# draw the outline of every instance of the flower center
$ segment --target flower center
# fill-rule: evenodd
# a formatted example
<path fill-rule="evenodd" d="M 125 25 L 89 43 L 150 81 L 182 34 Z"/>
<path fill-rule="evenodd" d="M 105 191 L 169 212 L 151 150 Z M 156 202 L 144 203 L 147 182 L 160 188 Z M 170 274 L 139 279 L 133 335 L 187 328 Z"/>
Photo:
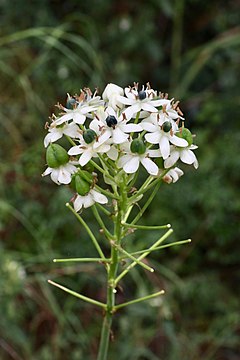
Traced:
<path fill-rule="evenodd" d="M 117 120 L 115 116 L 111 115 L 110 115 L 106 118 L 105 122 L 106 121 L 108 127 L 110 127 L 114 128 L 117 123 Z"/>
<path fill-rule="evenodd" d="M 165 121 L 162 126 L 162 130 L 165 132 L 169 132 L 172 128 L 172 125 L 170 121 Z"/>
<path fill-rule="evenodd" d="M 144 100 L 146 97 L 146 92 L 142 90 L 143 91 L 139 91 L 138 94 L 139 101 L 140 100 Z"/>
<path fill-rule="evenodd" d="M 131 143 L 130 148 L 132 153 L 136 153 L 140 155 L 144 154 L 146 150 L 146 146 L 143 141 L 144 140 L 138 139 L 134 139 Z"/>
<path fill-rule="evenodd" d="M 96 135 L 95 131 L 91 130 L 92 129 L 88 129 L 82 133 L 84 134 L 83 135 L 84 141 L 88 144 L 92 143 L 96 137 Z"/>

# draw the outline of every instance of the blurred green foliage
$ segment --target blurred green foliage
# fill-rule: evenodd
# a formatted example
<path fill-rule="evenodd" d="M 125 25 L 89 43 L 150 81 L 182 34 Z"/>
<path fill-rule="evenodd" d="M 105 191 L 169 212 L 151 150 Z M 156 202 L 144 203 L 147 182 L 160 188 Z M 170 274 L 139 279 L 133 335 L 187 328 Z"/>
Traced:
<path fill-rule="evenodd" d="M 52 265 L 51 260 L 56 257 L 89 256 L 93 250 L 85 232 L 67 210 L 64 203 L 71 197 L 70 191 L 56 186 L 41 177 L 45 164 L 42 140 L 45 135 L 44 126 L 57 101 L 64 102 L 67 92 L 74 93 L 84 86 L 103 88 L 109 81 L 125 86 L 136 80 L 143 84 L 149 80 L 153 87 L 181 100 L 187 126 L 197 133 L 199 171 L 186 169 L 186 175 L 176 185 L 163 185 L 144 219 L 146 224 L 161 224 L 170 222 L 175 230 L 174 239 L 193 238 L 192 244 L 164 250 L 151 256 L 151 261 L 157 270 L 155 275 L 149 276 L 141 271 L 135 271 L 127 278 L 119 295 L 119 301 L 145 295 L 148 290 L 166 288 L 166 297 L 144 304 L 133 305 L 116 316 L 109 359 L 128 360 L 178 360 L 236 360 L 240 359 L 239 270 L 240 242 L 240 189 L 239 127 L 240 27 L 239 0 L 225 1 L 175 0 L 125 1 L 93 0 L 89 2 L 44 0 L 10 2 L 2 0 L 0 4 L 0 77 L 0 116 L 0 174 L 0 306 L 1 310 L 0 333 L 0 358 L 22 360 L 95 359 L 101 320 L 101 312 L 49 286 L 45 281 L 50 277 L 89 296 L 104 299 L 104 274 L 99 265 Z M 152 241 L 155 233 L 144 234 L 139 231 L 134 233 L 128 245 L 130 249 Z M 85 217 L 97 234 L 99 229 L 91 216 L 91 211 L 86 211 Z"/>

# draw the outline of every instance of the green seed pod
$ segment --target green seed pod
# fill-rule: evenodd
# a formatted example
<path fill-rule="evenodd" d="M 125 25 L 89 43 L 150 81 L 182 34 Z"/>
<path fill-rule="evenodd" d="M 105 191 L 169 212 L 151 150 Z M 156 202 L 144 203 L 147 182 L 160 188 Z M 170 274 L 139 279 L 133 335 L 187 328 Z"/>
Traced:
<path fill-rule="evenodd" d="M 94 133 L 96 132 L 90 129 L 87 129 L 87 130 L 83 132 L 83 136 L 84 140 L 87 144 L 89 144 L 93 142 L 97 135 L 98 134 Z"/>
<path fill-rule="evenodd" d="M 89 183 L 85 180 L 78 174 L 77 176 L 76 174 L 74 181 L 75 179 L 75 187 L 78 194 L 82 196 L 86 195 L 90 190 L 90 183 Z"/>
<path fill-rule="evenodd" d="M 170 121 L 165 121 L 162 126 L 162 128 L 164 132 L 168 132 L 172 129 L 172 125 Z"/>
<path fill-rule="evenodd" d="M 134 139 L 131 143 L 130 148 L 132 153 L 144 154 L 146 150 L 146 146 L 143 141 L 143 140 L 136 138 L 138 139 Z"/>
<path fill-rule="evenodd" d="M 78 174 L 81 178 L 82 177 L 83 180 L 91 182 L 93 181 L 93 177 L 92 173 L 89 172 L 85 170 L 80 170 L 82 171 Z"/>
<path fill-rule="evenodd" d="M 189 146 L 191 146 L 193 142 L 193 137 L 189 129 L 188 129 L 184 127 L 182 127 L 180 132 L 176 133 L 177 136 L 182 138 L 186 140 L 187 141 Z"/>
<path fill-rule="evenodd" d="M 47 165 L 51 168 L 57 168 L 65 164 L 69 161 L 69 155 L 68 155 L 66 150 L 61 146 L 57 144 L 50 144 L 47 149 L 46 153 L 46 157 Z"/>

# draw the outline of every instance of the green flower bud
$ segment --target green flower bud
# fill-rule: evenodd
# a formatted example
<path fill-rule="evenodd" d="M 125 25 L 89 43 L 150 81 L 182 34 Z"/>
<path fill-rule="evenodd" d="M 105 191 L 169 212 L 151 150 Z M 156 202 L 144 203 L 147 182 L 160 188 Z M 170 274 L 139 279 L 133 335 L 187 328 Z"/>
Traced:
<path fill-rule="evenodd" d="M 184 127 L 182 127 L 180 132 L 176 133 L 177 136 L 186 140 L 187 141 L 189 146 L 192 145 L 193 141 L 193 137 L 189 129 L 188 129 Z"/>
<path fill-rule="evenodd" d="M 138 139 L 134 139 L 131 143 L 130 148 L 132 153 L 144 154 L 146 150 L 146 146 L 143 141 L 143 140 L 136 138 Z"/>
<path fill-rule="evenodd" d="M 77 174 L 75 177 L 75 187 L 78 194 L 82 196 L 86 195 L 90 190 L 90 183 L 83 179 L 80 174 Z"/>
<path fill-rule="evenodd" d="M 172 125 L 170 121 L 165 121 L 162 126 L 162 128 L 164 132 L 168 132 L 172 129 Z"/>
<path fill-rule="evenodd" d="M 91 130 L 92 129 L 87 129 L 87 130 L 83 132 L 83 136 L 84 140 L 87 144 L 89 144 L 93 142 L 97 135 L 96 135 L 95 131 Z"/>
<path fill-rule="evenodd" d="M 50 144 L 47 149 L 46 153 L 46 157 L 47 165 L 51 168 L 57 168 L 65 164 L 69 161 L 69 155 L 68 155 L 66 150 L 61 146 L 57 144 Z"/>

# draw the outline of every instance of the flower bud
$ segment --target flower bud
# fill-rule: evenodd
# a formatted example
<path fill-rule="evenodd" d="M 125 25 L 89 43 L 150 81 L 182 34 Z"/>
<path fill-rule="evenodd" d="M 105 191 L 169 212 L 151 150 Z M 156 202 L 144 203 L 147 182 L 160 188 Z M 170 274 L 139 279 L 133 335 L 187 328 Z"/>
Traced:
<path fill-rule="evenodd" d="M 90 190 L 90 183 L 83 179 L 80 174 L 77 174 L 75 177 L 75 188 L 78 194 L 82 196 L 86 195 Z"/>
<path fill-rule="evenodd" d="M 162 130 L 165 132 L 169 132 L 172 128 L 172 125 L 170 121 L 165 121 L 162 126 Z"/>
<path fill-rule="evenodd" d="M 51 168 L 57 168 L 65 164 L 69 161 L 69 155 L 68 155 L 66 150 L 61 146 L 57 144 L 50 144 L 47 149 L 46 153 L 46 157 L 47 165 Z"/>
<path fill-rule="evenodd" d="M 136 138 L 138 139 L 134 139 L 131 143 L 130 148 L 132 153 L 144 154 L 146 150 L 146 146 L 143 141 L 143 140 Z"/>
<path fill-rule="evenodd" d="M 142 90 L 143 91 L 139 91 L 138 94 L 139 100 L 142 100 L 146 98 L 146 92 Z"/>
<path fill-rule="evenodd" d="M 180 132 L 176 133 L 177 136 L 186 140 L 187 141 L 189 146 L 191 146 L 193 142 L 193 137 L 189 129 L 188 129 L 184 127 L 182 127 Z"/>
<path fill-rule="evenodd" d="M 83 132 L 83 138 L 86 143 L 89 144 L 93 142 L 97 135 L 96 135 L 95 131 L 91 130 L 92 129 L 87 129 L 87 130 Z"/>

